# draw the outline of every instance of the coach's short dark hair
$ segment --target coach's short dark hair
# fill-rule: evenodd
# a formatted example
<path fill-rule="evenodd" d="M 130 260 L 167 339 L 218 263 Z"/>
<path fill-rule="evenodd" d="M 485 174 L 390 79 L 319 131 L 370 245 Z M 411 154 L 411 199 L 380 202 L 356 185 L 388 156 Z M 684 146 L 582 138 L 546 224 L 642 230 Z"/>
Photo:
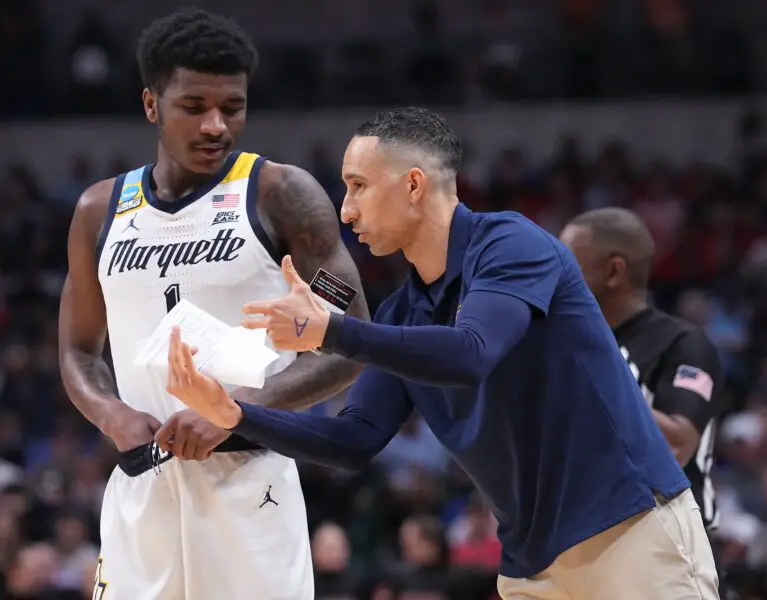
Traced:
<path fill-rule="evenodd" d="M 449 170 L 454 174 L 458 172 L 461 166 L 463 151 L 461 141 L 442 116 L 425 108 L 410 107 L 380 112 L 372 118 L 360 125 L 355 132 L 356 137 L 378 137 L 381 144 L 408 146 L 436 158 L 444 168 Z"/>
<path fill-rule="evenodd" d="M 211 74 L 233 75 L 244 73 L 250 77 L 257 66 L 257 54 L 247 34 L 232 20 L 200 9 L 184 8 L 151 23 L 141 34 L 138 45 L 137 54 L 140 71 L 144 86 L 158 93 L 162 93 L 176 70 L 182 68 Z"/>
<path fill-rule="evenodd" d="M 627 263 L 627 273 L 632 284 L 638 289 L 644 289 L 648 285 L 655 249 L 655 245 L 652 235 L 643 221 L 636 213 L 626 209 L 614 207 L 607 207 L 589 211 L 575 217 L 569 224 L 588 228 L 591 234 L 593 242 L 606 252 L 620 255 Z"/>

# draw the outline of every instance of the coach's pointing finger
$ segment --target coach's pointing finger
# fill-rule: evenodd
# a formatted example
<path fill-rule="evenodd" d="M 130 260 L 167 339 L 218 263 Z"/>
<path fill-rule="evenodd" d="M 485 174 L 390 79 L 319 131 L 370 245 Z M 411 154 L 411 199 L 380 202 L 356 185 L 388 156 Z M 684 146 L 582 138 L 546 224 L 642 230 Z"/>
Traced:
<path fill-rule="evenodd" d="M 247 318 L 243 319 L 241 323 L 242 327 L 253 330 L 258 329 L 269 329 L 269 322 L 267 318 L 261 317 L 257 317 L 255 318 Z"/>
<path fill-rule="evenodd" d="M 245 317 L 241 323 L 242 327 L 249 329 L 264 329 L 268 328 L 268 320 L 267 316 L 275 312 L 275 301 L 254 301 L 246 304 L 243 308 L 244 315 L 254 315 L 254 317 Z"/>

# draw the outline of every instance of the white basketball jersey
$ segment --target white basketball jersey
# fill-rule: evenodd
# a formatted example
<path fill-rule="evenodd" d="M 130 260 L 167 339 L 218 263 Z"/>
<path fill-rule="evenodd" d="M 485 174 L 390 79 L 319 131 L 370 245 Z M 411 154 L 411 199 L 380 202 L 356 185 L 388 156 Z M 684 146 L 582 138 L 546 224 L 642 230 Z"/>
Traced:
<path fill-rule="evenodd" d="M 165 392 L 167 383 L 163 377 L 132 366 L 138 346 L 152 333 L 163 317 L 180 298 L 184 298 L 233 327 L 241 323 L 243 305 L 250 301 L 280 297 L 289 291 L 278 264 L 279 258 L 259 224 L 256 214 L 258 174 L 265 159 L 249 153 L 233 153 L 220 173 L 208 184 L 176 202 L 164 203 L 155 199 L 150 188 L 151 167 L 143 167 L 116 178 L 108 215 L 98 245 L 98 273 L 106 306 L 109 338 L 120 399 L 133 408 L 150 413 L 162 421 L 186 406 Z M 280 370 L 296 359 L 294 352 L 280 352 L 281 356 L 272 366 L 268 375 Z"/>

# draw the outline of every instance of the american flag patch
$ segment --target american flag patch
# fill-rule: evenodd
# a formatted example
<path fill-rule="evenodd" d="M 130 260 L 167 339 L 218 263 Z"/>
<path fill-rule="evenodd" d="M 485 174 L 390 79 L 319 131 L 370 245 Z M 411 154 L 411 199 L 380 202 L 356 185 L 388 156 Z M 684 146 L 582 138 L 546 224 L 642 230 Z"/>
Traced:
<path fill-rule="evenodd" d="M 673 387 L 686 389 L 700 395 L 705 401 L 710 401 L 713 393 L 713 381 L 710 375 L 699 368 L 686 365 L 679 365 L 673 381 Z"/>
<path fill-rule="evenodd" d="M 212 200 L 212 204 L 214 208 L 218 209 L 229 208 L 233 208 L 237 206 L 239 202 L 239 194 L 223 194 L 221 195 L 214 195 Z"/>

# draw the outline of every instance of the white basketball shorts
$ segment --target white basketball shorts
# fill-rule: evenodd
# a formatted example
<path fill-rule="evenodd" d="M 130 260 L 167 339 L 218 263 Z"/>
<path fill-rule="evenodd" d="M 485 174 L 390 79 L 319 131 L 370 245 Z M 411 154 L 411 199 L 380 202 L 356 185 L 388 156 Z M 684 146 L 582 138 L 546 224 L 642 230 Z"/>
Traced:
<path fill-rule="evenodd" d="M 106 489 L 101 516 L 101 555 L 96 575 L 94 600 L 311 600 L 315 595 L 305 505 L 295 462 L 272 451 L 217 453 L 203 462 L 171 460 L 161 465 L 159 472 L 150 470 L 132 479 L 118 468 L 112 473 Z"/>

